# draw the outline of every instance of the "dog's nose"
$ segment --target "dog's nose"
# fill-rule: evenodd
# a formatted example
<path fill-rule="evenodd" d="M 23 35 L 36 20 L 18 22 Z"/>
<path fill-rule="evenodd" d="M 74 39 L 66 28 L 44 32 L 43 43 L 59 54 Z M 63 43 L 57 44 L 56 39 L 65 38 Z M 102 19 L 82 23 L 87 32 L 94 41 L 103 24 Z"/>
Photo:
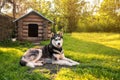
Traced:
<path fill-rule="evenodd" d="M 60 43 L 57 44 L 60 45 Z"/>

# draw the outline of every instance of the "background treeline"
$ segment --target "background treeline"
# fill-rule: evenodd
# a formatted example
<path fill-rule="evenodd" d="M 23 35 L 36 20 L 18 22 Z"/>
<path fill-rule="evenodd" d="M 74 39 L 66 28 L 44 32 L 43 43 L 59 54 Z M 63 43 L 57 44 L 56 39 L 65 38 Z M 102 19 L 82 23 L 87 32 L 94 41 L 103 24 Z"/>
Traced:
<path fill-rule="evenodd" d="M 54 31 L 61 30 L 65 32 L 120 32 L 120 0 L 103 0 L 101 3 L 101 0 L 93 0 L 94 4 L 91 5 L 87 0 L 0 0 L 0 12 L 5 12 L 9 15 L 14 17 L 12 18 L 16 18 L 25 13 L 29 10 L 32 9 L 36 10 L 41 13 L 48 18 L 54 21 L 53 28 L 52 30 Z"/>

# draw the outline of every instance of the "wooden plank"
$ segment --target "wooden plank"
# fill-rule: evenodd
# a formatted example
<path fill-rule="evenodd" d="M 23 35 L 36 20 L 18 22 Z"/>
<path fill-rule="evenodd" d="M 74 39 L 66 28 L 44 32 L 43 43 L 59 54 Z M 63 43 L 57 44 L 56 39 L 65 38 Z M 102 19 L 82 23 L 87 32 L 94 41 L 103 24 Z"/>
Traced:
<path fill-rule="evenodd" d="M 26 17 L 24 18 L 30 18 L 33 19 L 31 18 L 41 19 L 46 20 L 44 18 L 35 14 L 31 14 Z"/>
<path fill-rule="evenodd" d="M 37 41 L 41 39 L 42 38 L 36 37 L 28 37 L 27 40 L 32 41 Z"/>
<path fill-rule="evenodd" d="M 22 27 L 18 27 L 18 35 L 19 41 L 22 37 Z"/>
<path fill-rule="evenodd" d="M 41 30 L 44 28 L 41 26 L 39 26 L 38 29 Z"/>
<path fill-rule="evenodd" d="M 42 39 L 42 37 L 23 37 L 22 40 L 24 41 L 25 40 L 33 42 L 36 41 L 41 41 Z"/>
<path fill-rule="evenodd" d="M 51 30 L 51 27 L 46 27 L 50 30 Z"/>
<path fill-rule="evenodd" d="M 38 33 L 43 33 L 43 30 L 38 30 Z"/>
<path fill-rule="evenodd" d="M 22 34 L 22 37 L 28 37 L 28 34 Z"/>
<path fill-rule="evenodd" d="M 45 21 L 39 20 L 24 20 L 24 22 L 32 22 L 43 23 Z"/>
<path fill-rule="evenodd" d="M 23 26 L 23 30 L 28 30 L 28 26 Z M 38 30 L 41 31 L 43 30 L 43 27 L 38 27 Z"/>
<path fill-rule="evenodd" d="M 38 34 L 38 37 L 42 37 L 42 34 Z"/>
<path fill-rule="evenodd" d="M 18 22 L 18 26 L 21 27 L 22 25 L 22 20 L 19 20 Z"/>
<path fill-rule="evenodd" d="M 29 17 L 34 18 L 42 18 L 40 16 L 34 15 L 28 15 L 27 18 L 31 18 Z"/>
<path fill-rule="evenodd" d="M 28 26 L 24 26 L 26 25 L 22 26 L 23 30 L 28 30 Z"/>
<path fill-rule="evenodd" d="M 23 23 L 22 19 L 18 21 L 18 36 L 19 40 L 22 40 L 22 28 L 23 30 L 22 25 L 23 27 L 22 21 Z"/>
<path fill-rule="evenodd" d="M 49 31 L 48 29 L 48 33 L 51 33 L 50 29 Z"/>
<path fill-rule="evenodd" d="M 41 18 L 41 17 L 35 14 L 31 14 L 26 17 L 32 17 Z"/>
<path fill-rule="evenodd" d="M 52 24 L 48 24 L 49 28 L 51 25 Z"/>
<path fill-rule="evenodd" d="M 22 40 L 27 40 L 27 37 L 22 37 Z"/>
<path fill-rule="evenodd" d="M 43 32 L 38 32 L 38 34 L 43 34 Z"/>
<path fill-rule="evenodd" d="M 28 32 L 24 32 L 21 34 L 28 34 Z"/>
<path fill-rule="evenodd" d="M 22 34 L 28 34 L 28 32 L 22 32 Z"/>
<path fill-rule="evenodd" d="M 23 28 L 23 30 L 29 30 L 27 28 Z M 22 31 L 21 30 L 21 32 L 22 32 Z"/>
<path fill-rule="evenodd" d="M 30 19 L 32 18 L 26 18 L 22 20 L 25 22 L 34 22 L 32 21 L 37 22 L 41 22 L 42 24 L 43 20 L 44 19 L 38 19 L 34 18 Z"/>
<path fill-rule="evenodd" d="M 29 24 L 38 24 L 38 26 L 42 25 L 42 23 L 36 22 L 23 22 L 23 25 L 26 26 Z"/>
<path fill-rule="evenodd" d="M 30 15 L 23 18 L 24 19 L 29 19 L 27 18 L 31 19 L 35 18 L 36 19 L 41 19 L 45 20 L 43 18 L 35 15 Z"/>
<path fill-rule="evenodd" d="M 51 34 L 48 34 L 48 38 L 52 37 L 51 36 Z"/>
<path fill-rule="evenodd" d="M 28 30 L 24 30 L 23 28 L 22 32 L 24 32 L 28 33 Z"/>

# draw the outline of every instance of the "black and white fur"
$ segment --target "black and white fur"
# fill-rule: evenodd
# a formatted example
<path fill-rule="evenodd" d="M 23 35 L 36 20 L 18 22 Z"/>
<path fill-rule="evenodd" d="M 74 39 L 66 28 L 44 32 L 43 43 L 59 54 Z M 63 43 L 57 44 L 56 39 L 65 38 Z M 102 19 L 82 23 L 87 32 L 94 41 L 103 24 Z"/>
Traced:
<path fill-rule="evenodd" d="M 23 66 L 28 66 L 33 68 L 37 66 L 41 66 L 46 63 L 49 63 L 61 65 L 67 65 L 69 66 L 78 65 L 79 63 L 67 58 L 64 56 L 64 52 L 62 48 L 63 42 L 63 35 L 61 32 L 57 34 L 52 33 L 51 35 L 51 39 L 49 44 L 44 46 L 45 47 L 40 48 L 36 48 L 38 49 L 34 48 L 28 49 L 22 57 L 20 61 L 20 64 Z"/>

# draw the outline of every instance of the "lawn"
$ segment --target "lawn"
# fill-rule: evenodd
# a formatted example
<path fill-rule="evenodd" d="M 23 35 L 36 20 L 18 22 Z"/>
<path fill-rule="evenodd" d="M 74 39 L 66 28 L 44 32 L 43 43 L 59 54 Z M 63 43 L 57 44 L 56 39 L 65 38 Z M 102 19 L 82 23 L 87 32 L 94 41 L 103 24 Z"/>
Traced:
<path fill-rule="evenodd" d="M 26 67 L 21 67 L 19 64 L 19 62 L 20 58 L 27 49 L 31 47 L 37 47 L 28 42 L 24 43 L 6 41 L 0 42 L 0 80 L 54 80 L 52 79 L 57 80 L 120 80 L 120 34 L 114 33 L 73 33 L 71 34 L 64 34 L 64 43 L 63 47 L 65 52 L 66 57 L 70 58 L 76 61 L 80 62 L 80 65 L 68 68 L 64 67 L 59 70 L 58 70 L 56 74 L 52 74 L 48 71 L 50 70 L 44 69 L 42 68 L 43 71 L 42 72 L 40 68 L 33 69 Z M 50 43 L 49 42 L 49 41 L 45 41 L 40 44 L 43 45 Z"/>

